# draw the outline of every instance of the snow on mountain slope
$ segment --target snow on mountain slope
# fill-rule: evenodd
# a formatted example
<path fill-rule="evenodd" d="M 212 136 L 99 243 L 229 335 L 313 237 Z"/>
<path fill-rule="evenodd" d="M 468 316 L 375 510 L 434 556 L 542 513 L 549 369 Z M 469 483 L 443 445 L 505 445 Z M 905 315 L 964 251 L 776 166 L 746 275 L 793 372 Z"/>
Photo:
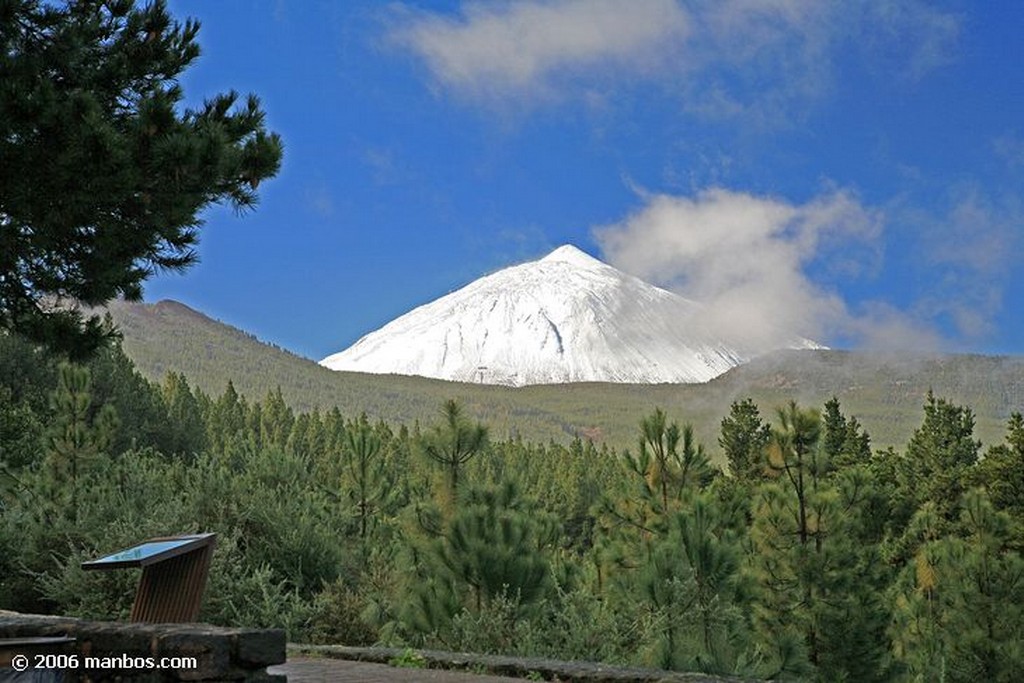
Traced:
<path fill-rule="evenodd" d="M 594 381 L 628 383 L 696 383 L 708 381 L 749 358 L 750 353 L 710 336 L 693 326 L 701 305 L 628 275 L 566 244 L 539 260 L 511 267 L 481 278 L 455 292 L 417 308 L 358 340 L 354 345 L 321 361 L 329 369 L 384 374 L 417 375 L 459 381 L 520 386 L 524 385 Z M 791 348 L 821 348 L 815 343 L 795 336 Z"/>

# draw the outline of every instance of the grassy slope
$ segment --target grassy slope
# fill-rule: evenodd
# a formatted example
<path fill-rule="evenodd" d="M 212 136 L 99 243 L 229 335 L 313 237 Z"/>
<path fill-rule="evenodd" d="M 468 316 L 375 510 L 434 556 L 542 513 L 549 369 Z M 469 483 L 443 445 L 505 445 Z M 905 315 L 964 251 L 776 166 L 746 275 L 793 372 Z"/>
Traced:
<path fill-rule="evenodd" d="M 441 402 L 452 397 L 464 403 L 471 413 L 488 424 L 496 438 L 517 434 L 530 441 L 566 441 L 576 434 L 617 447 L 633 446 L 640 417 L 661 406 L 673 419 L 692 423 L 699 439 L 713 452 L 717 452 L 717 428 L 731 401 L 750 395 L 768 415 L 788 400 L 819 406 L 835 393 L 847 413 L 857 416 L 869 431 L 876 447 L 902 446 L 921 420 L 921 404 L 929 387 L 938 395 L 972 407 L 978 416 L 978 436 L 988 445 L 1002 440 L 1005 422 L 1011 411 L 1024 409 L 1024 357 L 949 356 L 919 357 L 832 351 L 782 352 L 766 356 L 703 385 L 618 385 L 602 383 L 511 388 L 457 383 L 413 377 L 333 372 L 211 319 L 179 303 L 166 301 L 155 304 L 113 304 L 109 310 L 124 335 L 124 348 L 143 374 L 158 381 L 170 370 L 183 372 L 192 384 L 215 396 L 222 392 L 229 378 L 239 392 L 256 399 L 279 386 L 287 402 L 299 411 L 337 406 L 347 415 L 363 413 L 395 423 L 433 422 Z"/>

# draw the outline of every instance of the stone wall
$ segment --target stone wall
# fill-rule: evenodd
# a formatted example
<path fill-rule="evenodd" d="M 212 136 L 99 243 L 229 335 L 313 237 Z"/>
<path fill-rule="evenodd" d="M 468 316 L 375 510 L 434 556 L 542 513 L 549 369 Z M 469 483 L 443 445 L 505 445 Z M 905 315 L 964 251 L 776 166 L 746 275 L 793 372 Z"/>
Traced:
<path fill-rule="evenodd" d="M 708 674 L 673 672 L 648 668 L 616 666 L 592 662 L 569 662 L 546 659 L 424 650 L 418 650 L 377 647 L 353 647 L 333 645 L 311 645 L 293 644 L 288 647 L 293 654 L 396 665 L 459 670 L 532 680 L 559 681 L 577 683 L 772 683 L 732 677 Z"/>
<path fill-rule="evenodd" d="M 0 613 L 0 646 L 8 639 L 67 635 L 76 641 L 62 652 L 76 656 L 62 659 L 61 663 L 74 665 L 61 669 L 67 681 L 220 681 L 285 682 L 285 677 L 267 674 L 267 666 L 284 663 L 286 658 L 286 640 L 284 631 L 222 628 L 198 624 L 138 624 L 89 621 L 63 617 Z M 194 657 L 196 667 L 160 670 L 155 668 L 162 659 Z M 97 658 L 91 663 L 102 664 L 102 668 L 86 668 L 86 657 Z"/>

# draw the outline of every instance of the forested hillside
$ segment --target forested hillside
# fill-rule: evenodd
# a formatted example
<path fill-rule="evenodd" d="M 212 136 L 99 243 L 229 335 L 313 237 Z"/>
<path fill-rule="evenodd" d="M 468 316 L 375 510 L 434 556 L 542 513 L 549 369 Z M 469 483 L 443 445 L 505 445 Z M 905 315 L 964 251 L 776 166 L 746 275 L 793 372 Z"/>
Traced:
<path fill-rule="evenodd" d="M 783 352 L 760 358 L 703 385 L 660 385 L 580 384 L 512 388 L 446 382 L 422 378 L 333 372 L 205 316 L 177 302 L 165 301 L 155 304 L 111 303 L 110 313 L 124 335 L 123 347 L 145 377 L 160 382 L 168 371 L 183 373 L 193 384 L 209 394 L 220 394 L 230 380 L 238 392 L 253 400 L 263 398 L 268 388 L 279 387 L 287 403 L 298 412 L 337 406 L 347 414 L 367 413 L 371 418 L 406 425 L 433 420 L 439 402 L 454 397 L 463 403 L 468 414 L 489 424 L 494 434 L 567 444 L 577 435 L 619 448 L 632 445 L 637 417 L 659 407 L 692 419 L 695 431 L 717 460 L 722 454 L 716 443 L 716 424 L 734 400 L 750 396 L 765 409 L 795 398 L 809 405 L 820 405 L 834 394 L 871 432 L 877 447 L 900 446 L 910 437 L 919 417 L 921 402 L 929 389 L 975 408 L 979 437 L 987 444 L 1001 440 L 1006 419 L 1024 404 L 1024 358 L 953 355 L 919 356 L 832 351 Z"/>
<path fill-rule="evenodd" d="M 387 423 L 335 408 L 296 412 L 277 389 L 249 399 L 230 386 L 212 395 L 192 386 L 182 374 L 169 374 L 157 385 L 143 378 L 119 348 L 107 349 L 86 365 L 70 365 L 9 334 L 0 341 L 0 608 L 101 618 L 126 618 L 137 578 L 132 572 L 82 572 L 80 563 L 150 536 L 202 531 L 219 533 L 202 620 L 220 624 L 285 627 L 293 640 L 352 644 L 379 643 L 636 664 L 767 678 L 827 681 L 1013 681 L 1024 668 L 1024 420 L 1018 412 L 1007 418 L 1000 443 L 981 448 L 971 407 L 930 392 L 921 397 L 911 436 L 896 448 L 878 451 L 866 426 L 835 398 L 819 404 L 790 401 L 762 409 L 752 400 L 739 398 L 705 426 L 724 455 L 724 471 L 707 458 L 711 442 L 700 437 L 685 410 L 636 410 L 631 447 L 620 451 L 579 439 L 563 444 L 504 438 L 453 401 L 439 401 L 419 428 Z"/>

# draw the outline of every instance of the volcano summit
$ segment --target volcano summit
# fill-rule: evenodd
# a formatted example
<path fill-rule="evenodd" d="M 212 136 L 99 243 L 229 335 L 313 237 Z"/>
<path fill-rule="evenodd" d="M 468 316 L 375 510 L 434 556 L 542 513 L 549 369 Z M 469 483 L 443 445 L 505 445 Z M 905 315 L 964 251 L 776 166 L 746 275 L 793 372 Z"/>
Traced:
<path fill-rule="evenodd" d="M 578 382 L 655 383 L 703 383 L 748 360 L 754 352 L 728 340 L 717 339 L 699 327 L 701 305 L 617 270 L 568 244 L 538 260 L 507 268 L 481 278 L 455 292 L 417 308 L 358 340 L 350 347 L 319 362 L 329 369 L 380 374 L 416 375 L 456 381 L 518 386 Z M 823 348 L 814 342 L 794 336 L 789 348 Z"/>

